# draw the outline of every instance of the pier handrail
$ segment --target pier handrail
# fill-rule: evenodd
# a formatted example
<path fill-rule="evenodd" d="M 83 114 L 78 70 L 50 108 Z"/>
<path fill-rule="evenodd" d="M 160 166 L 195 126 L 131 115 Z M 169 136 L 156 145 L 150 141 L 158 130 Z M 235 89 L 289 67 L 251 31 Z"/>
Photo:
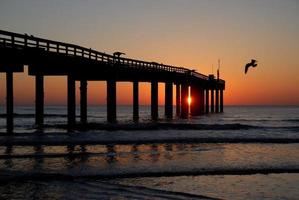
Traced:
<path fill-rule="evenodd" d="M 105 62 L 108 64 L 114 65 L 116 63 L 129 67 L 147 70 L 157 70 L 178 73 L 187 75 L 206 80 L 209 80 L 208 76 L 202 74 L 189 69 L 183 67 L 179 67 L 151 62 L 138 60 L 122 57 L 116 57 L 112 55 L 101 52 L 88 48 L 72 44 L 60 42 L 52 40 L 45 39 L 26 34 L 22 34 L 1 30 L 0 31 L 0 44 L 7 47 L 18 48 L 30 47 L 41 48 L 49 52 L 53 52 L 65 54 L 68 56 L 72 56 L 81 57 L 94 60 L 101 62 Z M 219 82 L 224 82 L 223 80 L 219 80 Z"/>

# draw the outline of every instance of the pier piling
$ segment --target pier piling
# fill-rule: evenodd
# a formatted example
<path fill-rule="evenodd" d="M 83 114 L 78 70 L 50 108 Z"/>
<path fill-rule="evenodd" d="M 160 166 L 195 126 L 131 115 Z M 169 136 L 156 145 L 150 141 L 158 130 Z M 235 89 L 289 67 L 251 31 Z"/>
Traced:
<path fill-rule="evenodd" d="M 13 110 L 14 110 L 13 106 L 14 102 L 13 95 L 13 73 L 12 71 L 8 71 L 7 73 L 6 71 L 6 90 L 7 94 L 6 99 L 6 105 L 7 123 L 7 133 L 12 133 L 13 131 L 14 122 L 13 119 Z"/>
<path fill-rule="evenodd" d="M 186 84 L 182 84 L 181 87 L 181 117 L 184 118 L 188 117 L 189 111 L 188 99 L 189 93 L 189 86 Z"/>
<path fill-rule="evenodd" d="M 67 78 L 67 86 L 68 94 L 67 99 L 68 103 L 67 106 L 68 110 L 67 114 L 68 124 L 68 128 L 72 128 L 75 125 L 76 121 L 76 99 L 75 92 L 75 79 L 70 75 L 68 75 Z"/>
<path fill-rule="evenodd" d="M 107 121 L 112 123 L 116 121 L 116 81 L 114 80 L 108 80 L 107 83 Z"/>
<path fill-rule="evenodd" d="M 139 85 L 138 81 L 133 81 L 133 119 L 134 121 L 138 121 L 139 117 Z"/>
<path fill-rule="evenodd" d="M 85 80 L 81 80 L 80 83 L 80 120 L 82 124 L 86 124 L 87 122 L 87 81 Z"/>
<path fill-rule="evenodd" d="M 205 92 L 205 113 L 208 114 L 209 112 L 209 89 L 206 89 Z"/>
<path fill-rule="evenodd" d="M 158 82 L 156 81 L 152 81 L 151 84 L 151 114 L 152 120 L 157 120 L 158 118 Z"/>
<path fill-rule="evenodd" d="M 211 112 L 214 113 L 215 104 L 213 103 L 215 103 L 214 96 L 214 89 L 211 89 Z"/>
<path fill-rule="evenodd" d="M 221 88 L 220 93 L 220 112 L 223 112 L 223 91 Z"/>
<path fill-rule="evenodd" d="M 35 77 L 35 113 L 36 111 L 35 118 L 35 122 L 38 127 L 39 127 L 43 126 L 44 120 L 44 76 L 40 74 L 37 74 Z"/>
<path fill-rule="evenodd" d="M 165 83 L 165 114 L 166 118 L 171 119 L 173 116 L 173 94 L 172 81 L 171 83 L 170 81 Z"/>
<path fill-rule="evenodd" d="M 216 88 L 216 97 L 215 110 L 217 114 L 219 111 L 219 90 L 220 89 Z"/>
<path fill-rule="evenodd" d="M 181 110 L 181 94 L 180 85 L 178 82 L 176 85 L 176 115 L 179 116 L 180 116 Z"/>

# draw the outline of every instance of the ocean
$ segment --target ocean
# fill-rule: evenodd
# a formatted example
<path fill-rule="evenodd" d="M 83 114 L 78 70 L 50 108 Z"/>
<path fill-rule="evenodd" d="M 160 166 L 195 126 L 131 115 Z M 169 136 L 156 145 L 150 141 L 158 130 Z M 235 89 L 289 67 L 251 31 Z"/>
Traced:
<path fill-rule="evenodd" d="M 6 134 L 4 107 L 0 109 L 0 199 L 299 199 L 299 106 L 226 106 L 223 113 L 206 115 L 184 119 L 175 118 L 171 120 L 166 120 L 163 115 L 165 107 L 159 107 L 159 119 L 156 123 L 150 120 L 150 106 L 140 106 L 140 119 L 138 123 L 133 121 L 132 106 L 117 106 L 117 124 L 108 124 L 106 120 L 106 106 L 88 106 L 88 121 L 92 125 L 84 129 L 77 129 L 70 133 L 65 128 L 67 107 L 59 106 L 45 106 L 45 128 L 41 131 L 34 126 L 34 107 L 15 107 L 15 132 L 12 136 Z M 79 107 L 76 114 L 79 115 Z"/>

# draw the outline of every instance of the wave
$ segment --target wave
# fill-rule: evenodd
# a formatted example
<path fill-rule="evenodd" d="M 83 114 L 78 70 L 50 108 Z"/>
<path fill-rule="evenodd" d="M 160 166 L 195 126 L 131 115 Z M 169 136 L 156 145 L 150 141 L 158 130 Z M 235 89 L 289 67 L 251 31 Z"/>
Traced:
<path fill-rule="evenodd" d="M 238 123 L 216 124 L 207 124 L 185 123 L 167 123 L 156 122 L 152 123 L 134 123 L 122 124 L 96 123 L 80 124 L 76 124 L 73 128 L 73 130 L 80 131 L 104 130 L 109 131 L 116 131 L 120 130 L 127 131 L 132 131 L 153 130 L 216 130 L 214 131 L 223 130 L 240 130 L 263 129 L 281 129 L 286 130 L 299 131 L 299 126 L 264 126 L 250 125 Z M 43 127 L 47 128 L 68 129 L 69 127 L 64 124 L 59 124 L 57 125 L 46 125 Z"/>
<path fill-rule="evenodd" d="M 299 122 L 299 119 L 284 119 L 280 121 L 294 122 Z"/>
<path fill-rule="evenodd" d="M 287 136 L 272 136 L 256 135 L 240 136 L 225 134 L 211 135 L 203 134 L 199 134 L 195 132 L 184 132 L 186 133 L 178 132 L 170 133 L 169 131 L 165 131 L 153 133 L 151 132 L 139 132 L 135 134 L 134 132 L 115 132 L 112 136 L 110 132 L 102 133 L 93 132 L 77 133 L 70 133 L 72 134 L 64 133 L 46 133 L 37 134 L 35 133 L 31 134 L 27 133 L 5 136 L 1 136 L 0 141 L 0 146 L 11 146 L 15 145 L 20 146 L 30 146 L 47 145 L 56 146 L 79 145 L 98 145 L 121 144 L 147 144 L 158 143 L 162 144 L 197 143 L 279 143 L 283 144 L 292 143 L 299 143 L 299 136 L 295 136 L 291 137 Z"/>
<path fill-rule="evenodd" d="M 157 122 L 153 123 L 133 123 L 121 124 L 119 123 L 115 124 L 103 123 L 99 123 L 77 124 L 72 127 L 72 131 L 78 131 L 82 132 L 91 131 L 132 131 L 169 130 L 199 130 L 224 131 L 233 130 L 231 131 L 240 130 L 254 130 L 252 129 L 261 130 L 288 130 L 292 131 L 299 132 L 299 126 L 262 126 L 250 125 L 238 123 L 216 124 L 198 124 L 192 123 L 194 124 L 182 123 L 164 123 Z M 46 133 L 48 128 L 49 129 L 69 130 L 69 126 L 63 123 L 58 124 L 45 124 L 43 127 Z M 25 130 L 30 130 L 34 131 L 38 133 L 42 129 L 37 129 L 36 125 L 20 125 L 16 124 L 14 128 L 22 128 Z M 7 127 L 4 125 L 0 125 L 0 128 L 4 129 Z M 7 135 L 4 132 L 0 132 L 0 136 L 3 135 Z"/>
<path fill-rule="evenodd" d="M 175 199 L 181 199 L 216 200 L 219 198 L 214 198 L 201 195 L 192 194 L 183 192 L 170 191 L 159 189 L 155 189 L 142 186 L 122 185 L 124 184 L 111 183 L 107 181 L 97 180 L 91 180 L 80 179 L 72 180 L 67 179 L 63 180 L 60 180 L 60 182 L 55 182 L 53 185 L 45 180 L 43 180 L 33 183 L 37 185 L 41 184 L 44 186 L 51 186 L 50 190 L 52 193 L 54 188 L 54 191 L 60 194 L 60 199 L 82 199 L 83 196 L 85 200 L 86 199 Z M 18 199 L 23 192 L 29 193 L 37 189 L 28 185 L 25 190 L 18 190 L 17 194 L 13 193 L 8 195 L 4 193 L 4 199 Z M 48 194 L 50 189 L 46 187 L 42 187 L 38 189 L 43 193 Z M 70 192 L 61 194 L 61 188 L 65 189 L 66 188 L 72 188 Z M 25 199 L 29 198 L 25 195 L 21 195 Z M 12 187 L 14 187 L 14 183 L 12 183 Z M 43 196 L 37 196 L 40 198 Z M 27 185 L 26 181 L 24 184 Z M 32 184 L 30 180 L 30 184 Z M 2 196 L 0 193 L 0 197 Z M 48 197 L 47 195 L 44 196 Z"/>
<path fill-rule="evenodd" d="M 299 167 L 262 167 L 242 168 L 237 168 L 214 168 L 206 169 L 206 168 L 190 170 L 164 171 L 135 171 L 137 172 L 132 171 L 104 172 L 105 173 L 97 172 L 87 172 L 81 173 L 73 172 L 63 172 L 59 173 L 49 172 L 24 172 L 18 171 L 2 170 L 0 173 L 0 178 L 2 184 L 9 181 L 32 180 L 75 180 L 79 178 L 90 179 L 101 179 L 106 178 L 110 179 L 123 178 L 150 177 L 159 177 L 182 176 L 210 175 L 245 175 L 262 174 L 285 173 L 299 173 Z"/>
<path fill-rule="evenodd" d="M 109 131 L 124 130 L 128 131 L 149 130 L 167 130 L 171 129 L 178 130 L 239 130 L 246 129 L 244 130 L 263 128 L 262 126 L 258 126 L 242 124 L 238 123 L 224 124 L 207 124 L 185 123 L 168 123 L 155 122 L 151 123 L 137 123 L 119 124 L 100 123 L 77 124 L 73 127 L 75 131 L 76 130 L 80 131 L 95 130 L 105 130 Z M 61 125 L 45 125 L 46 128 L 60 128 L 67 129 L 68 127 L 69 126 L 63 124 Z"/>
<path fill-rule="evenodd" d="M 243 118 L 239 119 L 232 119 L 228 118 L 230 119 L 224 119 L 224 121 L 240 122 L 299 122 L 299 119 L 292 119 L 294 118 L 290 119 L 241 119 Z"/>

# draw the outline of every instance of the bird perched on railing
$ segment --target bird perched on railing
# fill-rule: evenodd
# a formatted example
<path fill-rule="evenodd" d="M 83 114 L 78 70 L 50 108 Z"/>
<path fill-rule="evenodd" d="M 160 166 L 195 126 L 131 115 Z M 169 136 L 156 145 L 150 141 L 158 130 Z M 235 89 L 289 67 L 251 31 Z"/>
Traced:
<path fill-rule="evenodd" d="M 118 57 L 118 59 L 121 55 L 125 55 L 125 53 L 121 52 L 114 52 L 113 55 L 114 57 Z"/>
<path fill-rule="evenodd" d="M 251 59 L 251 62 L 246 64 L 245 67 L 245 75 L 247 72 L 249 67 L 256 67 L 257 65 L 257 61 L 253 59 Z"/>

